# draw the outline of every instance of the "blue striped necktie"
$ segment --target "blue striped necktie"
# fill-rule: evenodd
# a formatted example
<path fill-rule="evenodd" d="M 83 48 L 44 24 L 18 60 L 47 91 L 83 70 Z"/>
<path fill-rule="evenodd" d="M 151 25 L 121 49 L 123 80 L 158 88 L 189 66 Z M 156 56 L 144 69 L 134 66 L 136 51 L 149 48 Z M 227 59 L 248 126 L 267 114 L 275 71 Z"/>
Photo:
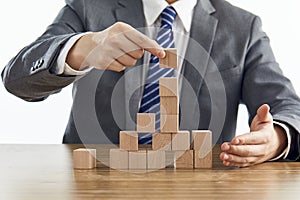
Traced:
<path fill-rule="evenodd" d="M 160 107 L 159 86 L 159 79 L 163 77 L 172 77 L 174 74 L 174 69 L 170 68 L 159 68 L 159 59 L 155 56 L 151 55 L 148 73 L 145 84 L 144 91 L 139 112 L 142 113 L 156 113 L 156 131 L 160 131 Z M 174 41 L 172 30 L 172 26 L 176 16 L 176 12 L 173 7 L 169 6 L 170 7 L 165 8 L 161 14 L 161 25 L 156 40 L 158 44 L 164 48 L 175 48 Z M 151 134 L 144 134 L 139 137 L 139 144 L 148 144 L 152 142 L 152 138 Z"/>

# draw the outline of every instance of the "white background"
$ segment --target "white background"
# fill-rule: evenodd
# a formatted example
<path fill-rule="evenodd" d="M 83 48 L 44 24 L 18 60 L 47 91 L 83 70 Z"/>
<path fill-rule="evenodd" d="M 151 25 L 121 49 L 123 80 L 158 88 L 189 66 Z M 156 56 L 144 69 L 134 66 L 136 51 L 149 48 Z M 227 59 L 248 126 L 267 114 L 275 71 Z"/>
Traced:
<path fill-rule="evenodd" d="M 7 92 L 1 83 L 0 86 L 0 143 L 37 143 L 46 144 L 61 143 L 62 138 L 69 115 L 72 101 L 71 94 L 71 86 L 67 87 L 60 93 L 49 97 L 46 101 L 37 103 L 28 103 L 15 97 Z M 300 53 L 299 49 L 300 45 L 300 0 L 230 0 L 231 3 L 250 11 L 258 15 L 262 18 L 264 31 L 269 35 L 274 53 L 286 76 L 291 79 L 299 96 L 300 93 L 299 65 Z M 60 9 L 64 4 L 64 0 L 43 0 L 7 1 L 1 0 L 0 15 L 1 32 L 0 43 L 0 71 L 6 64 L 20 49 L 36 39 L 54 19 Z M 248 130 L 247 119 L 247 113 L 242 105 L 239 115 L 237 134 L 243 133 Z"/>

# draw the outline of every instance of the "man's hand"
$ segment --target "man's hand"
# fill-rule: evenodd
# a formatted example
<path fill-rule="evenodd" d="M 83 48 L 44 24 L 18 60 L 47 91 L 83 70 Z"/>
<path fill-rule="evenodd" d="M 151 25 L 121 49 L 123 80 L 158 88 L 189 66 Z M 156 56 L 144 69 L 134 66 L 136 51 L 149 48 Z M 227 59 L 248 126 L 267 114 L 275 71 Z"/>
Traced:
<path fill-rule="evenodd" d="M 134 66 L 137 60 L 143 56 L 145 50 L 160 58 L 164 58 L 165 53 L 161 47 L 155 41 L 150 39 L 132 27 L 124 23 L 118 22 L 103 31 L 84 35 L 79 39 L 69 51 L 66 61 L 74 70 L 82 70 L 87 67 L 92 66 L 102 70 L 111 70 L 119 72 L 125 69 L 125 67 Z"/>
<path fill-rule="evenodd" d="M 233 138 L 231 142 L 226 142 L 222 144 L 221 148 L 222 152 L 220 155 L 221 161 L 222 159 L 225 166 L 230 166 L 245 167 L 257 164 L 274 158 L 279 155 L 286 148 L 287 144 L 287 139 L 286 134 L 282 128 L 273 125 L 273 118 L 269 111 L 270 109 L 268 105 L 264 104 L 257 110 L 257 114 L 251 123 L 250 132 Z"/>

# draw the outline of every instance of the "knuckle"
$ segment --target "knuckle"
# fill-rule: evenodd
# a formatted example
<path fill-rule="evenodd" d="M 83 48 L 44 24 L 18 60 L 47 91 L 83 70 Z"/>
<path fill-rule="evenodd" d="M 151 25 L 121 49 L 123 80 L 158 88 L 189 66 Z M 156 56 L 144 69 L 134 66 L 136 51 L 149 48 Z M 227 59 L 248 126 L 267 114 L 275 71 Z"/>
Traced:
<path fill-rule="evenodd" d="M 134 58 L 136 59 L 140 59 L 143 55 L 143 51 L 139 49 L 140 50 L 135 50 L 130 52 L 129 54 Z"/>
<path fill-rule="evenodd" d="M 140 58 L 144 55 L 144 51 L 140 49 L 140 50 L 137 51 L 137 57 Z"/>
<path fill-rule="evenodd" d="M 134 66 L 136 62 L 135 59 L 128 59 L 124 61 L 123 60 L 123 64 L 127 66 Z"/>
<path fill-rule="evenodd" d="M 242 168 L 249 167 L 251 165 L 247 163 L 245 164 L 243 164 L 238 167 Z"/>
<path fill-rule="evenodd" d="M 107 58 L 105 61 L 105 65 L 106 67 L 110 66 L 114 66 L 116 62 L 115 61 L 115 60 L 111 58 Z"/>
<path fill-rule="evenodd" d="M 110 38 L 110 42 L 112 46 L 118 46 L 119 45 L 119 41 L 118 37 L 114 35 L 114 36 Z"/>
<path fill-rule="evenodd" d="M 265 144 L 270 142 L 271 138 L 270 136 L 267 136 L 263 138 L 263 143 L 265 143 Z"/>
<path fill-rule="evenodd" d="M 243 163 L 249 165 L 251 165 L 256 162 L 255 161 L 253 158 L 245 158 Z"/>
<path fill-rule="evenodd" d="M 230 151 L 231 153 L 235 153 L 239 151 L 237 147 L 238 146 L 232 145 L 230 147 Z"/>
<path fill-rule="evenodd" d="M 254 160 L 254 159 L 249 162 L 250 165 L 254 165 L 257 161 L 258 160 Z"/>
<path fill-rule="evenodd" d="M 251 154 L 251 150 L 249 148 L 245 148 L 244 152 L 245 156 L 249 156 Z"/>
<path fill-rule="evenodd" d="M 117 66 L 115 71 L 120 72 L 124 70 L 125 70 L 126 67 L 124 65 L 121 65 Z"/>
<path fill-rule="evenodd" d="M 123 71 L 121 69 L 123 68 L 119 67 L 113 66 L 111 70 L 117 72 Z"/>
<path fill-rule="evenodd" d="M 137 60 L 133 59 L 132 58 L 129 64 L 129 66 L 133 66 L 136 65 Z"/>
<path fill-rule="evenodd" d="M 114 29 L 115 29 L 119 31 L 123 31 L 130 30 L 132 27 L 129 25 L 123 22 L 117 22 L 113 25 Z"/>
<path fill-rule="evenodd" d="M 246 138 L 240 138 L 239 141 L 240 139 L 240 144 L 246 144 L 247 143 Z"/>
<path fill-rule="evenodd" d="M 146 42 L 145 44 L 146 41 L 144 36 L 143 38 L 143 35 L 140 34 L 136 36 L 135 42 L 140 45 L 143 45 L 145 49 L 146 48 L 149 48 L 149 44 L 148 46 Z"/>
<path fill-rule="evenodd" d="M 114 66 L 112 65 L 108 65 L 103 69 L 108 70 L 114 71 Z"/>
<path fill-rule="evenodd" d="M 120 68 L 119 71 L 120 72 L 125 70 L 127 68 L 124 66 Z"/>
<path fill-rule="evenodd" d="M 115 62 L 111 63 L 110 65 L 108 65 L 107 69 L 113 71 L 119 72 L 121 67 Z"/>
<path fill-rule="evenodd" d="M 228 155 L 228 159 L 225 161 L 232 162 L 234 159 L 232 155 Z"/>
<path fill-rule="evenodd" d="M 123 29 L 126 25 L 125 23 L 121 22 L 116 22 L 114 25 L 115 28 L 121 30 L 119 29 Z"/>

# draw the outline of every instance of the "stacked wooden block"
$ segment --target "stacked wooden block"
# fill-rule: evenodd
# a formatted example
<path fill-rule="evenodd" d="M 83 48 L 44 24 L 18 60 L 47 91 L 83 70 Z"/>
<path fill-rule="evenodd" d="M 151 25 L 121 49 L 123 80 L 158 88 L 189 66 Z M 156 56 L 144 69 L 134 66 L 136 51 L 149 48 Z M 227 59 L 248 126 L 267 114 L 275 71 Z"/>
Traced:
<path fill-rule="evenodd" d="M 136 131 L 120 131 L 120 149 L 110 149 L 110 167 L 114 169 L 131 169 L 135 170 L 146 169 L 159 169 L 164 168 L 165 164 L 165 151 L 159 150 L 160 151 L 144 150 L 139 150 L 138 145 L 138 134 L 149 133 L 155 134 L 155 113 L 137 113 L 137 126 Z"/>
<path fill-rule="evenodd" d="M 160 108 L 160 132 L 155 132 L 155 123 L 156 121 L 154 113 L 137 113 L 137 126 L 136 131 L 120 131 L 120 149 L 110 149 L 110 167 L 114 169 L 132 169 L 136 170 L 155 169 L 160 169 L 171 166 L 175 168 L 212 168 L 212 135 L 210 131 L 192 131 L 192 143 L 189 131 L 179 131 L 179 102 L 178 79 L 173 77 L 171 78 L 161 78 L 159 82 Z M 177 54 L 176 49 L 166 49 L 166 57 L 160 60 L 160 67 L 167 68 L 177 68 Z M 152 133 L 152 150 L 139 150 L 138 145 L 138 134 L 142 134 L 145 133 Z"/>
<path fill-rule="evenodd" d="M 212 140 L 211 142 L 212 135 L 210 131 L 204 131 L 196 130 L 192 132 L 192 144 L 190 141 L 190 131 L 178 131 L 175 133 L 157 133 L 153 134 L 152 146 L 152 150 L 138 150 L 138 131 L 120 131 L 120 149 L 110 149 L 110 167 L 114 169 L 132 169 L 136 170 L 143 169 L 160 169 L 171 166 L 178 169 L 197 168 L 212 168 Z"/>

